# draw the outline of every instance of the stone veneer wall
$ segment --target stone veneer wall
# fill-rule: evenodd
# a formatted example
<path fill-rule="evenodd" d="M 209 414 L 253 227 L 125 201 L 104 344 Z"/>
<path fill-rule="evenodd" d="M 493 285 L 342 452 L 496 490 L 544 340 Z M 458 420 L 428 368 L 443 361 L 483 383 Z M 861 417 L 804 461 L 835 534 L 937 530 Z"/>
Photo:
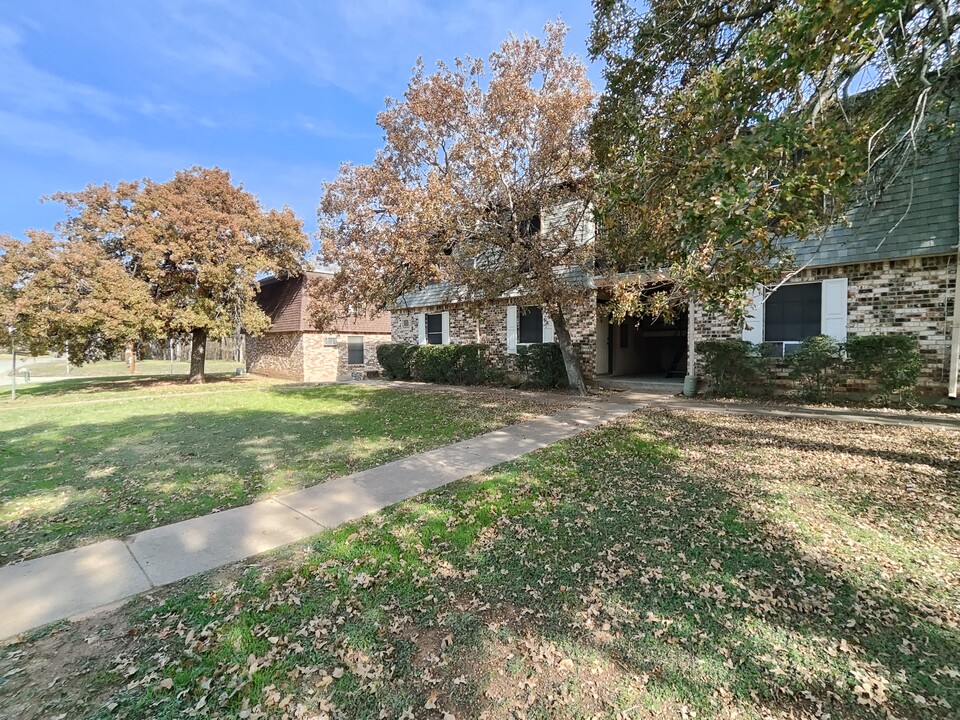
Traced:
<path fill-rule="evenodd" d="M 944 389 L 948 374 L 956 274 L 956 255 L 952 255 L 806 269 L 790 280 L 791 284 L 844 277 L 848 278 L 848 337 L 904 333 L 916 336 L 924 365 L 920 382 L 921 389 L 940 392 Z M 694 313 L 696 340 L 741 337 L 740 329 L 725 318 L 706 313 L 698 306 Z M 698 357 L 698 373 L 703 369 Z"/>
<path fill-rule="evenodd" d="M 303 334 L 299 332 L 282 332 L 280 333 L 266 333 L 258 337 L 247 336 L 245 354 L 247 372 L 285 379 L 304 380 L 304 349 Z"/>
<path fill-rule="evenodd" d="M 392 342 L 414 344 L 418 343 L 418 326 L 417 315 L 422 312 L 430 314 L 446 311 L 450 313 L 449 334 L 451 344 L 483 343 L 489 347 L 489 357 L 502 369 L 509 371 L 513 369 L 513 355 L 507 354 L 506 308 L 511 305 L 525 305 L 522 299 L 513 298 L 487 303 L 466 303 L 442 305 L 406 310 L 395 310 L 391 312 Z M 580 302 L 567 309 L 567 322 L 572 341 L 580 345 L 581 363 L 585 378 L 591 379 L 595 373 L 597 308 L 595 294 L 589 294 Z"/>

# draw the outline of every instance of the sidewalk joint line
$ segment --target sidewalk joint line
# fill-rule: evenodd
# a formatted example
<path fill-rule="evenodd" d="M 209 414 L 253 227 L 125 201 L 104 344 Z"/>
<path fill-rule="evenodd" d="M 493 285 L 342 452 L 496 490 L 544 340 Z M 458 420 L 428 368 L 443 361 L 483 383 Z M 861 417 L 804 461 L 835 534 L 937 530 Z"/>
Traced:
<path fill-rule="evenodd" d="M 149 584 L 151 589 L 158 587 L 142 565 L 136 555 L 132 552 L 131 543 L 131 538 L 134 536 L 128 536 L 127 538 L 123 538 L 122 542 L 125 548 L 132 559 Z"/>
<path fill-rule="evenodd" d="M 299 515 L 305 518 L 314 525 L 322 530 L 329 529 L 328 527 L 318 522 L 309 516 L 293 507 L 290 506 L 281 499 L 281 497 L 270 498 L 274 500 L 278 503 Z M 316 487 L 315 485 L 310 487 Z"/>

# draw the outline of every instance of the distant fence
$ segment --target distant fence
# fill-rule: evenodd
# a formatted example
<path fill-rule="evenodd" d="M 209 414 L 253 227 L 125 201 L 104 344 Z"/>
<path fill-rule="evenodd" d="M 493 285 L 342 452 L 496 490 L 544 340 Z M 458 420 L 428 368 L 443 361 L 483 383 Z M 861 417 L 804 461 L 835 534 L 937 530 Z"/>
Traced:
<path fill-rule="evenodd" d="M 171 359 L 179 361 L 189 361 L 193 343 L 188 339 L 184 340 L 175 340 L 171 342 L 157 341 L 146 342 L 141 345 L 140 354 L 141 359 L 154 359 L 167 360 Z M 234 361 L 240 363 L 244 362 L 244 341 L 242 337 L 229 337 L 221 339 L 208 340 L 206 344 L 206 358 L 212 360 Z"/>

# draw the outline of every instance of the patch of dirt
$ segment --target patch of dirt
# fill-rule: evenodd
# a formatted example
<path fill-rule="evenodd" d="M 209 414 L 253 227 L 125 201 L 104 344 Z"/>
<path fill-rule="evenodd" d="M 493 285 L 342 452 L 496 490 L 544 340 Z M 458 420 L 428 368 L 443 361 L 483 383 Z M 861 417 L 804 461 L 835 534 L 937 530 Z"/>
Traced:
<path fill-rule="evenodd" d="M 124 684 L 131 667 L 127 662 L 139 656 L 140 638 L 133 618 L 140 610 L 143 603 L 134 600 L 117 607 L 52 626 L 34 633 L 29 632 L 0 646 L 0 720 L 73 720 L 99 708 Z M 235 563 L 196 578 L 189 579 L 153 590 L 142 601 L 156 607 L 167 598 L 203 584 L 217 586 L 235 581 L 251 569 L 266 573 L 299 565 L 310 552 L 309 546 L 298 551 L 261 559 L 257 564 Z"/>
<path fill-rule="evenodd" d="M 572 657 L 558 645 L 543 636 L 529 609 L 507 603 L 499 603 L 482 614 L 487 630 L 480 645 L 459 646 L 455 637 L 445 628 L 407 626 L 400 634 L 417 647 L 412 661 L 430 699 L 424 709 L 436 713 L 439 718 L 449 712 L 457 718 L 480 718 L 486 720 L 514 720 L 519 717 L 563 716 L 573 705 L 584 718 L 617 717 L 610 713 L 620 705 L 625 693 L 637 697 L 644 695 L 647 678 L 629 673 L 602 655 L 589 659 Z M 656 714 L 637 708 L 622 717 L 635 719 L 681 717 L 679 709 L 674 707 L 664 715 L 662 704 Z M 459 688 L 475 688 L 477 693 L 469 693 Z"/>
<path fill-rule="evenodd" d="M 22 643 L 13 643 L 0 650 L 0 720 L 73 720 L 86 710 L 100 707 L 115 690 L 116 669 L 122 662 L 117 662 L 133 638 L 126 613 L 114 611 L 54 627 L 38 638 Z"/>

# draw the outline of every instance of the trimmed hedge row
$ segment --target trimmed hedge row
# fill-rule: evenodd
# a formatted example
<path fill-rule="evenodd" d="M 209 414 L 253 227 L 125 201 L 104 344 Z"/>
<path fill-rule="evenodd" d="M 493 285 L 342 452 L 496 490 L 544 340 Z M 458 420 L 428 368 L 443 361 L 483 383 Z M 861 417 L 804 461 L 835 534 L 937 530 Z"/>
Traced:
<path fill-rule="evenodd" d="M 377 350 L 377 357 L 386 378 L 446 384 L 465 385 L 503 382 L 506 376 L 502 370 L 488 362 L 486 345 L 478 344 L 454 345 L 415 345 L 391 343 L 380 345 Z M 516 364 L 522 386 L 543 389 L 567 387 L 567 375 L 559 346 L 552 342 L 519 347 L 516 359 Z"/>
<path fill-rule="evenodd" d="M 543 343 L 519 347 L 517 354 L 517 368 L 521 375 L 525 386 L 541 389 L 563 388 L 568 386 L 567 374 L 560 348 L 556 343 Z"/>
<path fill-rule="evenodd" d="M 448 384 L 472 385 L 487 381 L 486 362 L 486 346 L 479 344 L 455 345 L 429 345 L 383 344 L 378 347 L 377 356 L 386 378 Z"/>
<path fill-rule="evenodd" d="M 800 396 L 810 400 L 821 401 L 831 396 L 842 381 L 850 379 L 863 382 L 876 388 L 874 399 L 887 402 L 895 396 L 901 402 L 913 392 L 923 368 L 916 338 L 908 335 L 883 335 L 852 337 L 842 344 L 828 336 L 820 335 L 803 340 L 796 352 L 781 361 L 769 355 L 769 346 L 735 339 L 702 341 L 696 346 L 704 361 L 704 373 L 717 395 L 735 397 L 769 392 L 771 384 L 771 370 L 778 366 L 787 368 L 791 378 L 798 381 Z"/>

